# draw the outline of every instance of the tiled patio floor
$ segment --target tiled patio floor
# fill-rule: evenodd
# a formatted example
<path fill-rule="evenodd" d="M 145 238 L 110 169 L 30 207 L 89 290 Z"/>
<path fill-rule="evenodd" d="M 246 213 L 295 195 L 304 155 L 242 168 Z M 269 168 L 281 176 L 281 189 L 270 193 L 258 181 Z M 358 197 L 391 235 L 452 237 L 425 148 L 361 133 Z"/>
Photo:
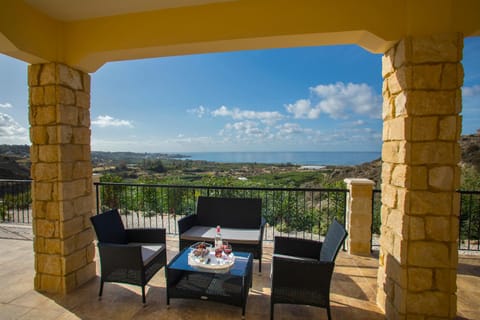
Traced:
<path fill-rule="evenodd" d="M 141 302 L 141 291 L 139 287 L 106 283 L 102 300 L 98 300 L 99 277 L 97 277 L 72 293 L 64 296 L 39 293 L 33 290 L 33 278 L 34 274 L 32 241 L 26 240 L 0 239 L 0 319 L 190 319 L 241 319 L 241 308 L 211 302 L 176 299 L 172 299 L 170 309 L 165 306 L 165 280 L 163 270 L 154 277 L 147 288 L 147 303 L 144 307 Z M 357 257 L 341 252 L 338 257 L 332 288 L 332 315 L 334 319 L 365 319 L 372 320 L 385 318 L 375 303 L 377 263 L 377 259 L 373 257 Z M 479 319 L 480 301 L 480 256 L 461 256 L 458 278 L 458 319 Z M 269 310 L 271 243 L 265 245 L 265 256 L 262 274 L 258 273 L 258 264 L 255 260 L 253 286 L 247 301 L 246 319 L 269 319 Z M 305 306 L 276 305 L 275 319 L 327 319 L 325 309 Z M 171 259 L 177 251 L 177 242 L 175 237 L 168 240 L 168 258 Z"/>

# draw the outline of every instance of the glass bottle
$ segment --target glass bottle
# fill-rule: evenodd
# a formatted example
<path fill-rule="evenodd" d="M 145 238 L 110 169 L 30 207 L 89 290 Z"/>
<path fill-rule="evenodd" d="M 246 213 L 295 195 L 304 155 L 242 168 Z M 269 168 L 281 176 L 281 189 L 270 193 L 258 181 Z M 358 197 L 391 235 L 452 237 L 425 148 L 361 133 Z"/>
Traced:
<path fill-rule="evenodd" d="M 220 226 L 218 225 L 217 224 L 216 231 L 214 244 L 215 248 L 220 248 L 224 245 L 223 244 L 221 233 Z"/>

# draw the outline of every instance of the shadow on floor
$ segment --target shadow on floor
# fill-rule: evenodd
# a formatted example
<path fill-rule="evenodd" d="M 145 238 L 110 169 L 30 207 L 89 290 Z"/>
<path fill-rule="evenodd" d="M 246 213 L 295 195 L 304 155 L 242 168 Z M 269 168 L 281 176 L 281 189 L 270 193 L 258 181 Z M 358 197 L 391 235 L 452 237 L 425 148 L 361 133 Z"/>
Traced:
<path fill-rule="evenodd" d="M 147 287 L 147 305 L 142 304 L 140 287 L 119 284 L 105 283 L 102 301 L 98 299 L 99 280 L 98 276 L 67 295 L 58 295 L 42 294 L 33 289 L 34 269 L 33 242 L 22 240 L 0 239 L 0 282 L 2 286 L 0 293 L 0 316 L 1 320 L 14 319 L 119 319 L 239 319 L 241 315 L 241 308 L 213 302 L 178 299 L 172 299 L 169 309 L 166 305 L 165 278 L 163 269 L 152 279 Z M 336 320 L 384 319 L 384 315 L 376 304 L 378 258 L 351 256 L 342 251 L 338 256 L 331 291 L 332 317 Z M 477 320 L 480 307 L 480 256 L 460 256 L 457 280 L 457 320 Z M 258 260 L 254 263 L 253 286 L 248 297 L 246 312 L 246 319 L 268 319 L 270 310 L 270 277 L 271 247 L 266 246 L 262 273 L 258 273 Z M 320 320 L 327 319 L 325 310 L 320 308 L 294 305 L 275 305 L 275 319 L 299 319 L 314 318 Z M 168 241 L 167 257 L 169 261 L 176 253 L 177 239 Z M 97 272 L 101 269 L 97 266 Z"/>

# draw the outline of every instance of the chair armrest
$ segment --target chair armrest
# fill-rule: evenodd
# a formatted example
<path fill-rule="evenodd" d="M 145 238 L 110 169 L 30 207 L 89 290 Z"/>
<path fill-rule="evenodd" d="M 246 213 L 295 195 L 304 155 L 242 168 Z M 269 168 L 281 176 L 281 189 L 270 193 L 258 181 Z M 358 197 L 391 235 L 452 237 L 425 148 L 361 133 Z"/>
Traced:
<path fill-rule="evenodd" d="M 141 245 L 137 244 L 122 244 L 102 243 L 98 243 L 98 247 L 101 261 L 102 270 L 108 270 L 124 268 L 127 269 L 139 269 L 143 268 L 143 264 L 141 250 Z"/>
<path fill-rule="evenodd" d="M 196 214 L 192 214 L 184 217 L 179 220 L 178 221 L 179 234 L 181 235 L 182 234 L 192 227 L 196 225 L 197 225 L 197 216 Z"/>
<path fill-rule="evenodd" d="M 126 229 L 126 231 L 128 242 L 152 243 L 166 243 L 166 230 L 162 228 L 141 228 L 137 229 Z"/>
<path fill-rule="evenodd" d="M 274 253 L 293 256 L 309 258 L 319 260 L 321 248 L 323 243 L 317 241 L 311 240 L 294 238 L 282 237 L 275 237 L 274 244 Z"/>
<path fill-rule="evenodd" d="M 308 260 L 290 259 L 287 257 L 281 257 L 273 256 L 272 261 L 272 291 L 274 287 L 293 288 L 300 288 L 311 291 L 324 291 L 328 293 L 335 263 L 331 262 L 316 261 Z"/>

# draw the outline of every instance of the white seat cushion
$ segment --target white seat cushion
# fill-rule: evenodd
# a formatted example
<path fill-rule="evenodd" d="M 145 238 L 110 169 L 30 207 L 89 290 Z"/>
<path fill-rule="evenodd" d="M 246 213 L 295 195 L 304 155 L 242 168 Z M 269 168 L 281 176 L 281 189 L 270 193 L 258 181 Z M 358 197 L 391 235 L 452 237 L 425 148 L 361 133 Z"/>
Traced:
<path fill-rule="evenodd" d="M 129 243 L 130 245 L 133 244 L 137 245 L 135 244 L 141 245 L 141 248 L 142 260 L 145 266 L 146 265 L 151 262 L 154 258 L 164 250 L 165 250 L 165 244 L 149 243 Z"/>
<path fill-rule="evenodd" d="M 221 228 L 222 239 L 232 243 L 245 244 L 258 244 L 260 241 L 260 229 L 252 229 L 230 228 Z M 194 226 L 188 230 L 180 236 L 182 240 L 201 241 L 209 241 L 213 242 L 215 237 L 216 232 L 216 228 L 212 227 L 204 226 Z"/>

